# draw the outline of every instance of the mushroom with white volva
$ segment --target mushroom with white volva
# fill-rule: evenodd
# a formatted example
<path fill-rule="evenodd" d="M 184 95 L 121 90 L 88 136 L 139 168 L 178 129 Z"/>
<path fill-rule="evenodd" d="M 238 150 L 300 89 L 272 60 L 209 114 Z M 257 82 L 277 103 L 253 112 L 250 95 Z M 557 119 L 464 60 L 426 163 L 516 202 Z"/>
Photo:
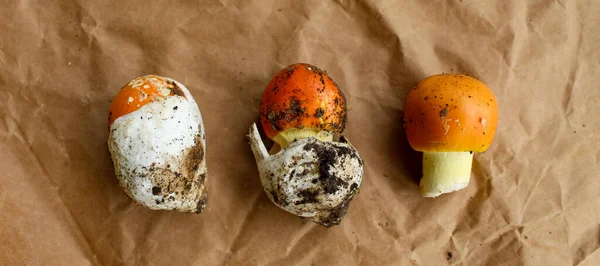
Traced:
<path fill-rule="evenodd" d="M 483 152 L 487 150 L 494 137 L 498 121 L 498 107 L 494 94 L 485 84 L 478 80 L 468 76 L 456 74 L 444 74 L 428 77 L 419 83 L 409 91 L 404 108 L 404 124 L 408 140 L 412 148 L 423 153 L 423 176 L 420 182 L 420 191 L 424 197 L 435 197 L 465 188 L 469 183 L 474 152 Z"/>
<path fill-rule="evenodd" d="M 249 137 L 260 175 L 261 182 L 268 197 L 277 206 L 291 213 L 327 227 L 338 225 L 346 214 L 351 201 L 358 192 L 362 181 L 363 163 L 356 150 L 344 136 L 337 138 L 336 134 L 341 133 L 344 129 L 347 115 L 346 100 L 340 89 L 325 72 L 314 66 L 307 64 L 295 64 L 287 67 L 276 74 L 267 87 L 263 95 L 260 107 L 260 121 L 266 136 L 274 141 L 275 145 L 270 154 L 264 145 L 255 124 L 251 125 Z"/>
<path fill-rule="evenodd" d="M 148 208 L 156 210 L 171 210 L 200 213 L 205 207 L 207 200 L 207 186 L 205 154 L 205 134 L 201 114 L 195 101 L 188 89 L 180 83 L 167 77 L 149 75 L 136 78 L 124 86 L 114 98 L 111 105 L 108 120 L 109 132 L 108 145 L 118 181 L 126 194 L 136 202 Z"/>

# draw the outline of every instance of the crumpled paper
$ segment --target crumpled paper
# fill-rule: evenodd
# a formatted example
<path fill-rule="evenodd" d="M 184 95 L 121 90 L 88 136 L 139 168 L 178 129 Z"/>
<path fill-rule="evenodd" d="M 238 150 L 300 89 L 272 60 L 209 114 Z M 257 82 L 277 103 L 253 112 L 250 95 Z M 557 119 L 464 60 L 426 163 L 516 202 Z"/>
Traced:
<path fill-rule="evenodd" d="M 600 265 L 600 149 L 600 74 L 600 3 L 593 1 L 229 1 L 7 1 L 0 9 L 0 214 L 0 265 L 481 265 Z M 365 161 L 364 181 L 341 225 L 328 229 L 289 214 L 274 206 L 264 194 L 246 136 L 249 126 L 257 120 L 260 97 L 270 78 L 280 69 L 295 62 L 311 63 L 327 71 L 345 93 L 350 107 L 346 134 Z M 149 210 L 133 203 L 118 186 L 107 148 L 106 118 L 111 99 L 127 81 L 144 74 L 166 75 L 185 84 L 196 98 L 207 127 L 208 207 L 200 215 Z M 466 189 L 433 199 L 424 198 L 418 193 L 421 154 L 411 150 L 404 135 L 402 118 L 405 93 L 419 80 L 437 73 L 463 73 L 484 81 L 498 97 L 500 119 L 496 137 L 488 152 L 475 155 L 471 183 Z"/>

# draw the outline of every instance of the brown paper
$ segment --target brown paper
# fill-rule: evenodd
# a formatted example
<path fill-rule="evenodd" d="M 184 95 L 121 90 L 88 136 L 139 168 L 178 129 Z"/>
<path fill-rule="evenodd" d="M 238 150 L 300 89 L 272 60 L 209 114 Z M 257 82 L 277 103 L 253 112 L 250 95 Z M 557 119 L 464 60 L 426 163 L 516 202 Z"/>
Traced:
<path fill-rule="evenodd" d="M 600 3 L 596 1 L 231 1 L 3 1 L 0 17 L 0 265 L 469 265 L 600 265 L 600 134 L 600 49 Z M 328 229 L 296 217 L 274 206 L 264 194 L 246 137 L 250 124 L 257 120 L 260 97 L 272 75 L 287 65 L 305 61 L 326 70 L 346 94 L 350 110 L 346 134 L 365 161 L 364 181 L 342 224 Z M 172 77 L 189 87 L 204 117 L 207 136 L 209 199 L 205 211 L 200 215 L 148 210 L 132 202 L 118 186 L 108 151 L 106 121 L 110 100 L 126 82 L 145 73 Z M 405 95 L 410 87 L 425 77 L 440 73 L 464 73 L 484 81 L 498 97 L 500 120 L 496 137 L 489 151 L 475 155 L 471 182 L 466 189 L 430 200 L 419 195 L 420 154 L 411 150 L 403 131 L 402 117 Z"/>

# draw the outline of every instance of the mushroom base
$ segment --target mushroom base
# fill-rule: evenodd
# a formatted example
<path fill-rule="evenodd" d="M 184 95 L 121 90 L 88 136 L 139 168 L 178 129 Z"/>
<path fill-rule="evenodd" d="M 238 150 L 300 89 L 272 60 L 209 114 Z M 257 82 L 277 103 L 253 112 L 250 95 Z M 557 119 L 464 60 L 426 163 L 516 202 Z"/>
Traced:
<path fill-rule="evenodd" d="M 284 210 L 297 216 L 309 219 L 318 224 L 328 227 L 339 225 L 347 213 L 350 203 L 354 197 L 359 192 L 363 174 L 363 162 L 356 150 L 347 139 L 341 137 L 339 142 L 335 141 L 326 142 L 312 137 L 299 139 L 275 154 L 269 156 L 255 124 L 253 124 L 248 135 L 251 147 L 255 157 L 263 188 L 270 200 L 277 206 Z"/>
<path fill-rule="evenodd" d="M 465 188 L 468 184 L 470 179 L 473 156 L 472 152 L 424 152 L 423 157 L 423 176 L 420 182 L 420 192 L 425 197 L 436 197 L 442 194 L 453 192 Z"/>

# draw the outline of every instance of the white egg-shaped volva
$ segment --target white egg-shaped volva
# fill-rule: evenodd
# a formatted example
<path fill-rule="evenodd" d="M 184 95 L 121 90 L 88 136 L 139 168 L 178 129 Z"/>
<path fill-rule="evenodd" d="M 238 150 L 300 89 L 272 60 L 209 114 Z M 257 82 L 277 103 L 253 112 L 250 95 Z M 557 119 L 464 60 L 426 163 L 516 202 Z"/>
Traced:
<path fill-rule="evenodd" d="M 273 155 L 269 155 L 259 135 L 256 125 L 252 125 L 249 136 L 250 144 L 255 156 L 261 182 L 268 197 L 277 206 L 291 213 L 327 227 L 338 225 L 346 214 L 350 203 L 359 190 L 362 181 L 363 171 L 363 162 L 355 148 L 344 137 L 338 142 L 323 141 L 313 137 L 299 139 L 293 142 Z"/>
<path fill-rule="evenodd" d="M 200 213 L 205 207 L 207 200 L 207 179 L 205 133 L 201 113 L 189 90 L 182 84 L 170 78 L 149 75 L 137 78 L 126 85 L 115 99 L 121 101 L 112 103 L 109 118 L 109 132 L 108 145 L 119 184 L 130 198 L 144 206 L 156 210 L 171 210 Z"/>

